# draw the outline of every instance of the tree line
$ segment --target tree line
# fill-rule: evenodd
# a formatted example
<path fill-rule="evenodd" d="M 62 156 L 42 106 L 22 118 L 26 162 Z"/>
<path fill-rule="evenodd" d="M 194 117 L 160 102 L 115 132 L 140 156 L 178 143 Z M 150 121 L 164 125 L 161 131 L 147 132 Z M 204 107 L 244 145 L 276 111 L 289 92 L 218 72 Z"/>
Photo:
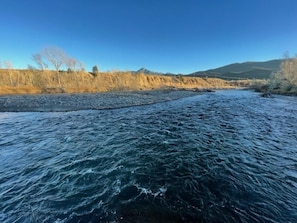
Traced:
<path fill-rule="evenodd" d="M 53 46 L 49 46 L 51 47 L 46 47 L 42 49 L 39 53 L 36 53 L 32 55 L 32 59 L 36 64 L 38 69 L 41 70 L 47 70 L 49 67 L 49 63 L 56 71 L 60 70 L 62 66 L 66 66 L 67 70 L 70 71 L 84 71 L 85 67 L 83 63 L 65 53 L 63 49 Z"/>
<path fill-rule="evenodd" d="M 73 72 L 85 72 L 85 67 L 84 63 L 71 56 L 70 56 L 62 49 L 58 47 L 54 46 L 47 46 L 49 47 L 44 47 L 41 51 L 33 54 L 31 58 L 34 62 L 35 64 L 34 65 L 28 64 L 28 70 L 37 70 L 44 71 L 48 70 L 51 66 L 55 72 L 56 70 L 58 84 L 61 86 L 60 73 L 61 69 L 66 67 L 66 69 L 68 73 Z M 11 73 L 14 68 L 11 62 L 9 61 L 4 61 L 4 66 L 8 71 L 10 79 L 11 85 L 13 85 L 13 82 L 11 77 L 12 75 Z M 93 75 L 97 75 L 99 72 L 98 66 L 94 66 L 92 72 Z M 0 60 L 0 68 L 2 68 L 2 64 Z"/>
<path fill-rule="evenodd" d="M 47 46 L 49 47 L 44 47 L 41 51 L 36 53 L 32 55 L 31 59 L 34 61 L 35 65 L 28 64 L 28 69 L 31 70 L 49 70 L 50 65 L 55 71 L 60 71 L 62 67 L 66 67 L 67 72 L 76 71 L 85 71 L 85 67 L 84 63 L 67 54 L 64 50 L 58 47 L 54 46 Z M 7 69 L 13 69 L 13 64 L 9 61 L 4 61 L 4 67 Z M 94 73 L 98 73 L 99 71 L 98 67 L 94 65 L 93 70 Z M 2 64 L 0 60 L 0 68 L 2 68 Z"/>

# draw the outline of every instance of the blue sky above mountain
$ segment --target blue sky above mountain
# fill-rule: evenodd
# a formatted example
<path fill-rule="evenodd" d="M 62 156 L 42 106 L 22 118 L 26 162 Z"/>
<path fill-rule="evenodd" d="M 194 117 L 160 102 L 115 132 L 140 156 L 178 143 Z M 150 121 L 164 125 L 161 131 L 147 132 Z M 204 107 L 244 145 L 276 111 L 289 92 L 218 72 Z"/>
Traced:
<path fill-rule="evenodd" d="M 68 0 L 29 0 L 25 1 L 11 0 L 0 0 L 1 9 L 0 18 L 0 61 L 9 60 L 17 68 L 26 68 L 28 64 L 32 64 L 31 55 L 50 45 L 57 46 L 63 49 L 72 56 L 84 62 L 89 71 L 93 65 L 98 65 L 101 70 L 119 69 L 124 70 L 138 70 L 141 66 L 158 72 L 187 73 L 214 68 L 235 62 L 256 61 L 263 61 L 281 58 L 284 52 L 288 51 L 292 54 L 297 53 L 297 31 L 296 27 L 297 15 L 297 0 L 246 0 L 242 1 L 232 0 L 225 1 L 213 0 L 208 1 L 196 0 L 177 1 L 133 0 L 111 0 L 107 1 L 101 0 L 96 1 Z"/>

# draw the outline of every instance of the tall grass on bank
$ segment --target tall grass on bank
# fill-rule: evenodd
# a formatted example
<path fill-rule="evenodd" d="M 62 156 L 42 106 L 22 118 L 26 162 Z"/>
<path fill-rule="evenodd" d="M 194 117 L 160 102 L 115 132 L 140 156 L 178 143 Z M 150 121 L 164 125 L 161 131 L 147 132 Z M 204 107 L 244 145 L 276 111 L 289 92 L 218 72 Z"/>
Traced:
<path fill-rule="evenodd" d="M 279 70 L 271 75 L 271 77 L 268 83 L 268 90 L 272 92 L 273 93 L 283 94 L 292 95 L 297 95 L 297 56 L 294 58 L 289 58 L 284 61 L 281 65 Z"/>
<path fill-rule="evenodd" d="M 221 79 L 215 78 L 183 77 L 177 76 L 147 75 L 149 74 L 116 71 L 112 72 L 100 72 L 96 74 L 80 71 L 59 71 L 59 80 L 56 71 L 46 70 L 24 70 L 0 69 L 0 94 L 25 93 L 71 93 L 94 92 L 119 91 L 132 90 L 146 90 L 166 88 L 203 89 L 210 88 L 214 89 L 233 88 L 232 83 Z"/>

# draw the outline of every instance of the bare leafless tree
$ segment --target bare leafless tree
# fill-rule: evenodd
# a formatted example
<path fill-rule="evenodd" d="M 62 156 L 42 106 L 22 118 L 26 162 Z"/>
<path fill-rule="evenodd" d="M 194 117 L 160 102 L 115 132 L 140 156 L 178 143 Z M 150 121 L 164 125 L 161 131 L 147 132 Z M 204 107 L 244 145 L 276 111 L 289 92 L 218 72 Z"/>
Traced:
<path fill-rule="evenodd" d="M 62 65 L 64 65 L 68 57 L 65 52 L 61 49 L 57 47 L 53 46 L 49 46 L 51 47 L 46 47 L 42 49 L 41 54 L 41 56 L 45 58 L 55 69 L 57 73 L 57 78 L 60 89 L 62 87 L 59 71 Z"/>
<path fill-rule="evenodd" d="M 75 71 L 77 70 L 78 64 L 79 63 L 75 58 L 67 57 L 65 59 L 65 63 L 68 69 L 68 70 Z"/>
<path fill-rule="evenodd" d="M 76 82 L 77 88 L 79 88 L 78 71 L 80 62 L 74 58 L 70 57 L 68 57 L 67 59 L 66 57 L 65 63 L 68 69 L 68 73 L 69 72 L 73 73 L 73 77 L 74 77 Z"/>
<path fill-rule="evenodd" d="M 42 60 L 44 60 L 42 55 L 39 53 L 34 54 L 32 55 L 32 59 L 37 65 L 40 70 L 44 70 L 48 68 L 48 65 Z"/>
<path fill-rule="evenodd" d="M 9 61 L 4 61 L 4 62 L 6 69 L 13 69 L 13 66 L 11 62 Z"/>
<path fill-rule="evenodd" d="M 8 71 L 9 79 L 11 87 L 12 86 L 14 86 L 13 79 L 12 78 L 12 74 L 13 70 L 12 72 L 13 67 L 12 63 L 9 61 L 4 61 L 5 66 Z"/>
<path fill-rule="evenodd" d="M 33 66 L 29 64 L 27 65 L 27 69 L 32 71 L 33 70 L 37 70 L 36 67 Z"/>
<path fill-rule="evenodd" d="M 61 49 L 57 47 L 53 46 L 49 47 L 47 47 L 42 50 L 41 55 L 52 64 L 56 71 L 60 71 L 59 70 L 64 63 L 65 65 L 65 61 L 67 57 L 66 53 Z"/>
<path fill-rule="evenodd" d="M 83 62 L 79 62 L 78 67 L 79 65 L 79 69 L 81 72 L 85 72 L 85 64 Z"/>

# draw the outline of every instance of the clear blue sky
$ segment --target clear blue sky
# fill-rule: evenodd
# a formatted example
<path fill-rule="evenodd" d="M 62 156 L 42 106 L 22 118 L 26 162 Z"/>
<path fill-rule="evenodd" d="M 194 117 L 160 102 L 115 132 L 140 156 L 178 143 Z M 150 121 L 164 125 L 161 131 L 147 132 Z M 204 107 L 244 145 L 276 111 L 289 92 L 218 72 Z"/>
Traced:
<path fill-rule="evenodd" d="M 8 60 L 17 68 L 26 68 L 28 64 L 35 64 L 31 59 L 32 54 L 39 52 L 44 46 L 56 46 L 61 48 L 68 54 L 85 63 L 88 70 L 97 64 L 100 70 L 110 70 L 114 69 L 127 70 L 136 70 L 142 67 L 159 72 L 187 73 L 214 68 L 235 62 L 256 61 L 263 61 L 282 58 L 283 54 L 288 50 L 292 56 L 297 52 L 297 0 L 291 0 L 130 0 L 0 0 L 0 61 Z"/>

